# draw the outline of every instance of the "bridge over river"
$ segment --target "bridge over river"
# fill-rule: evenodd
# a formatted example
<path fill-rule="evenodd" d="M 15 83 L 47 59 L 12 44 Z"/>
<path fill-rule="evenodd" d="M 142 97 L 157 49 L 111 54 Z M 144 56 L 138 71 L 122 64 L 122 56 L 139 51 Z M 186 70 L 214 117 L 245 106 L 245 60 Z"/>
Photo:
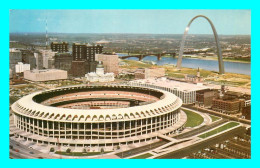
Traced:
<path fill-rule="evenodd" d="M 157 58 L 157 60 L 161 60 L 161 57 L 167 55 L 171 55 L 169 56 L 175 57 L 176 55 L 176 53 L 159 53 L 155 54 L 146 54 L 132 55 L 120 56 L 121 59 L 126 59 L 131 57 L 135 57 L 139 59 L 140 62 L 144 57 L 149 56 L 156 56 Z"/>

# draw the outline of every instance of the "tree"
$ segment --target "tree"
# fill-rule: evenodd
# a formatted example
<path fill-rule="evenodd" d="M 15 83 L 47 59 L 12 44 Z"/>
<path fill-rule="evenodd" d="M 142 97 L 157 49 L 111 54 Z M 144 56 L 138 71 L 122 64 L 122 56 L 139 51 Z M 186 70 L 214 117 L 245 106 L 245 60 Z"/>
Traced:
<path fill-rule="evenodd" d="M 104 151 L 104 148 L 101 148 L 101 152 L 103 155 Z"/>
<path fill-rule="evenodd" d="M 70 153 L 71 151 L 71 149 L 69 147 L 66 151 L 66 153 Z"/>
<path fill-rule="evenodd" d="M 82 151 L 83 153 L 87 153 L 87 151 L 84 147 Z"/>
<path fill-rule="evenodd" d="M 53 147 L 51 149 L 50 147 L 50 152 L 54 152 L 55 151 Z"/>

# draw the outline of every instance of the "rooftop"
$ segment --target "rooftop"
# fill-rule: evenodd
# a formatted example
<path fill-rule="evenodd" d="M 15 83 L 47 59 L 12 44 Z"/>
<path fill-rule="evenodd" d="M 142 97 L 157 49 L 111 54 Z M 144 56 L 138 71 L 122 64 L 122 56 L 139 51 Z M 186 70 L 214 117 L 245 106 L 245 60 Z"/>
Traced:
<path fill-rule="evenodd" d="M 66 72 L 66 71 L 58 69 L 44 69 L 40 70 L 34 69 L 35 70 L 30 70 L 31 73 L 46 73 L 59 72 Z"/>
<path fill-rule="evenodd" d="M 145 84 L 150 84 L 158 86 L 165 87 L 173 89 L 177 89 L 181 91 L 187 91 L 187 92 L 191 91 L 195 91 L 207 89 L 211 89 L 213 87 L 203 85 L 202 83 L 194 84 L 183 82 L 178 81 L 170 80 L 166 78 L 148 78 L 150 79 L 146 79 L 134 80 L 133 82 L 141 83 Z"/>

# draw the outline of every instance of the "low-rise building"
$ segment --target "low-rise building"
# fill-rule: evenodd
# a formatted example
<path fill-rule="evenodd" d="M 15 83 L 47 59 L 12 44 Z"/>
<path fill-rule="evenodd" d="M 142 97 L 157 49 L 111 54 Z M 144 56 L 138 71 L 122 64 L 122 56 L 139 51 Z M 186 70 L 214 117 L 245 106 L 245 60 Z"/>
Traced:
<path fill-rule="evenodd" d="M 136 70 L 135 75 L 135 79 L 141 79 L 156 78 L 164 77 L 165 75 L 165 69 L 163 68 L 140 68 Z"/>
<path fill-rule="evenodd" d="M 33 81 L 41 81 L 58 80 L 67 79 L 67 71 L 55 69 L 46 69 L 44 70 L 34 70 L 24 71 L 24 79 L 30 80 Z"/>
<path fill-rule="evenodd" d="M 215 98 L 217 99 L 213 99 L 212 106 L 212 108 L 213 110 L 228 114 L 234 114 L 242 112 L 242 108 L 244 107 L 244 100 L 239 99 L 227 98 Z"/>
<path fill-rule="evenodd" d="M 141 79 L 146 79 L 145 70 L 146 69 L 140 68 L 136 70 L 134 74 L 136 80 Z"/>
<path fill-rule="evenodd" d="M 217 90 L 207 89 L 203 90 L 200 90 L 196 92 L 196 104 L 199 106 L 205 107 L 207 108 L 212 107 L 212 103 L 214 98 L 217 98 L 218 94 Z"/>
<path fill-rule="evenodd" d="M 246 119 L 251 120 L 251 105 L 249 105 L 242 108 L 242 116 Z"/>
<path fill-rule="evenodd" d="M 96 72 L 91 72 L 86 74 L 85 77 L 85 81 L 94 82 L 109 82 L 114 81 L 114 73 L 104 73 L 104 66 L 100 63 L 97 65 Z"/>
<path fill-rule="evenodd" d="M 23 73 L 25 71 L 30 70 L 30 64 L 24 64 L 21 62 L 17 62 L 19 63 L 15 65 L 15 72 L 18 73 Z"/>
<path fill-rule="evenodd" d="M 196 102 L 196 92 L 200 90 L 211 89 L 213 88 L 209 86 L 205 86 L 199 83 L 200 84 L 195 84 L 177 81 L 168 79 L 164 77 L 161 78 L 154 78 L 135 80 L 130 82 L 130 85 L 137 86 L 148 87 L 162 89 L 170 92 L 175 94 L 177 96 L 182 99 L 184 105 L 185 104 L 192 104 Z"/>
<path fill-rule="evenodd" d="M 158 78 L 166 76 L 165 75 L 165 69 L 163 68 L 145 68 L 146 78 Z"/>

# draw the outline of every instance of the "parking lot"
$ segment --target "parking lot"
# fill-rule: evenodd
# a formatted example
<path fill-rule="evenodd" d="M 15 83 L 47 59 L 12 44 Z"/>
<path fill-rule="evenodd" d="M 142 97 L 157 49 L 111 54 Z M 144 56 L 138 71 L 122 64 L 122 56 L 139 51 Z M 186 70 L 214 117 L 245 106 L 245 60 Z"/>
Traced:
<path fill-rule="evenodd" d="M 202 149 L 198 151 L 193 153 L 186 157 L 186 158 L 197 159 L 250 159 L 251 157 L 251 140 L 250 136 L 244 135 L 236 135 L 228 139 L 215 144 Z"/>

